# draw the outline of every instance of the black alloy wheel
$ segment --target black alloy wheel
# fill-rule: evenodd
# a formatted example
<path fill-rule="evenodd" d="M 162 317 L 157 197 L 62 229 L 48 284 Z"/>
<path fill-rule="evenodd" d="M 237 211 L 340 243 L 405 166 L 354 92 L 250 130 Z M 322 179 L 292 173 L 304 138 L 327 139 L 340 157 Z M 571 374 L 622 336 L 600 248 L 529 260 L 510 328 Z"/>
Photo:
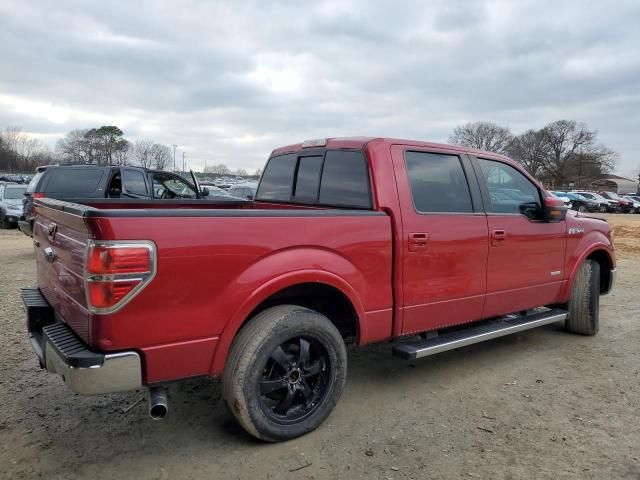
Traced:
<path fill-rule="evenodd" d="M 259 393 L 260 405 L 265 415 L 274 421 L 284 425 L 298 422 L 311 415 L 326 396 L 328 383 L 330 378 L 330 361 L 327 351 L 319 341 L 309 336 L 302 336 L 293 338 L 278 346 L 270 355 L 262 371 L 262 376 L 259 382 Z"/>

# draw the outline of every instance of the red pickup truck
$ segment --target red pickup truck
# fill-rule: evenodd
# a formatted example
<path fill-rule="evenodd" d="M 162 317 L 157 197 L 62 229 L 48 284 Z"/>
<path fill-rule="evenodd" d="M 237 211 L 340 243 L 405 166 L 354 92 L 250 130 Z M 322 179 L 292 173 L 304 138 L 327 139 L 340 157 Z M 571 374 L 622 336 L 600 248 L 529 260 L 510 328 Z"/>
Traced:
<path fill-rule="evenodd" d="M 268 160 L 254 201 L 241 203 L 178 202 L 169 206 L 152 203 L 89 199 L 74 203 L 44 198 L 36 200 L 35 242 L 38 287 L 22 291 L 30 337 L 43 368 L 61 375 L 71 389 L 84 395 L 148 388 L 151 417 L 162 418 L 168 411 L 166 390 L 170 382 L 197 376 L 222 377 L 224 398 L 231 412 L 250 434 L 267 441 L 287 440 L 315 429 L 331 412 L 343 391 L 347 369 L 346 343 L 393 342 L 393 354 L 405 359 L 413 359 L 554 322 L 563 322 L 567 331 L 593 336 L 598 330 L 599 295 L 610 292 L 616 273 L 611 229 L 606 221 L 567 211 L 561 200 L 550 197 L 537 181 L 505 156 L 456 146 L 383 138 L 345 138 L 311 141 L 276 149 Z"/>

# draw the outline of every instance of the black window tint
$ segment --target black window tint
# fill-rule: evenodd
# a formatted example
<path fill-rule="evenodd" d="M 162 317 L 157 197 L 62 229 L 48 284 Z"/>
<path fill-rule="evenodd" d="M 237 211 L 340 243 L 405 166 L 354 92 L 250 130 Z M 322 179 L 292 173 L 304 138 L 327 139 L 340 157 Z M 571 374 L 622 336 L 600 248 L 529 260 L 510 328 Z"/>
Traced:
<path fill-rule="evenodd" d="M 425 213 L 432 212 L 446 212 L 467 213 L 473 211 L 471 197 L 467 181 L 459 157 L 455 155 L 406 151 L 405 156 L 406 166 L 414 204 L 417 211 Z"/>
<path fill-rule="evenodd" d="M 86 168 L 66 168 L 55 168 L 50 170 L 49 179 L 46 188 L 46 192 L 62 194 L 71 194 L 94 193 L 97 189 L 104 172 L 104 169 Z"/>
<path fill-rule="evenodd" d="M 319 204 L 361 208 L 371 208 L 371 200 L 367 165 L 364 157 L 361 152 L 347 151 L 339 151 L 327 151 L 323 168 L 319 200 Z"/>
<path fill-rule="evenodd" d="M 484 177 L 486 181 L 490 199 L 489 205 L 484 206 L 489 213 L 502 213 L 523 214 L 531 218 L 537 217 L 541 211 L 541 202 L 539 190 L 528 178 L 512 166 L 501 162 L 483 159 L 478 159 Z"/>
<path fill-rule="evenodd" d="M 317 198 L 323 159 L 323 156 L 311 156 L 309 157 L 300 157 L 298 167 L 297 176 L 294 189 L 293 199 L 300 201 L 315 202 Z"/>
<path fill-rule="evenodd" d="M 139 171 L 125 169 L 123 177 L 123 185 L 126 192 L 131 194 L 142 195 L 146 196 L 148 193 L 144 174 Z"/>
<path fill-rule="evenodd" d="M 289 201 L 292 193 L 293 176 L 297 159 L 296 155 L 290 154 L 280 156 L 272 157 L 269 161 L 262 176 L 258 192 L 256 196 L 259 200 Z"/>

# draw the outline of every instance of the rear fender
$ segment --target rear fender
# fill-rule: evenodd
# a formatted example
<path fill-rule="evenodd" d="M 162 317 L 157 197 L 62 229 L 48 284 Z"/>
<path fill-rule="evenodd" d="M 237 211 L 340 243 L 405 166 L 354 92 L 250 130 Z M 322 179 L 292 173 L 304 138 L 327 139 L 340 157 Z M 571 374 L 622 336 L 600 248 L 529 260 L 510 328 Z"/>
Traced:
<path fill-rule="evenodd" d="M 226 290 L 225 296 L 231 302 L 235 301 L 240 305 L 224 328 L 218 342 L 211 369 L 212 375 L 220 375 L 223 370 L 230 346 L 237 333 L 253 310 L 274 294 L 286 288 L 303 283 L 321 283 L 335 288 L 344 294 L 351 304 L 357 314 L 359 338 L 366 337 L 365 312 L 359 291 L 366 286 L 365 278 L 352 263 L 343 257 L 330 251 L 312 248 L 297 248 L 277 252 L 262 259 L 243 272 Z"/>

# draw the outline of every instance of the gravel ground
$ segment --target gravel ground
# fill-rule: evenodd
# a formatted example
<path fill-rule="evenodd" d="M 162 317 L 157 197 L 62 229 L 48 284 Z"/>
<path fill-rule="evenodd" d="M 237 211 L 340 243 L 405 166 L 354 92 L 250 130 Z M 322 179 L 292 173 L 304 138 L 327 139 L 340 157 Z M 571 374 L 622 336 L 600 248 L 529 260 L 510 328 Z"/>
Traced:
<path fill-rule="evenodd" d="M 390 479 L 429 478 L 554 479 L 577 478 L 595 479 L 640 478 L 640 353 L 640 301 L 638 293 L 640 265 L 640 216 L 610 216 L 619 249 L 618 283 L 614 293 L 601 299 L 601 333 L 593 338 L 569 335 L 554 325 L 439 355 L 411 364 L 392 358 L 389 344 L 350 350 L 347 389 L 333 414 L 317 431 L 297 440 L 279 444 L 264 444 L 254 441 L 235 424 L 220 401 L 220 385 L 200 379 L 172 387 L 171 412 L 165 421 L 151 422 L 141 392 L 85 398 L 71 393 L 57 377 L 39 370 L 26 336 L 18 288 L 33 285 L 35 271 L 31 241 L 18 231 L 0 231 L 0 458 L 0 478 L 36 478 L 237 479 L 251 478 L 296 479 L 371 478 Z"/>

